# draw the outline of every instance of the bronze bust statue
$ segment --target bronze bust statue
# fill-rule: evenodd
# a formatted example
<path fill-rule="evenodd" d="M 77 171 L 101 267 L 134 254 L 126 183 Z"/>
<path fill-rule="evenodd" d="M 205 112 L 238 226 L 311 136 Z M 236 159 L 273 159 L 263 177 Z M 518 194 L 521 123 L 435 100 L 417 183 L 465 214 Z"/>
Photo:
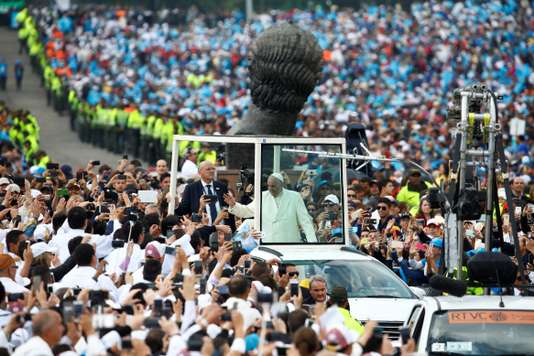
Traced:
<path fill-rule="evenodd" d="M 294 130 L 297 117 L 308 97 L 314 89 L 320 77 L 321 71 L 322 51 L 315 37 L 309 32 L 305 31 L 294 25 L 286 24 L 273 26 L 262 33 L 254 42 L 250 51 L 249 82 L 252 101 L 243 119 L 228 133 L 238 135 L 291 135 Z M 227 151 L 227 167 L 238 168 L 244 160 L 242 148 L 235 150 L 232 144 Z M 231 153 L 236 152 L 237 156 Z"/>

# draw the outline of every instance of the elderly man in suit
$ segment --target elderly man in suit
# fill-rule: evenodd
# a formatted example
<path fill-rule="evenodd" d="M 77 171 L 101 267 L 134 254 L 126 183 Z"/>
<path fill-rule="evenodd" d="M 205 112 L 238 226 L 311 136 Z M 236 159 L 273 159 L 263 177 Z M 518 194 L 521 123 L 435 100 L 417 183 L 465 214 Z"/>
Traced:
<path fill-rule="evenodd" d="M 262 231 L 264 235 L 263 241 L 267 243 L 299 243 L 303 241 L 301 237 L 300 228 L 304 233 L 307 242 L 312 243 L 317 242 L 312 219 L 308 212 L 301 196 L 298 192 L 289 190 L 283 188 L 283 176 L 279 173 L 274 173 L 269 176 L 267 183 L 268 190 L 262 193 Z"/>
<path fill-rule="evenodd" d="M 216 169 L 212 162 L 208 161 L 204 161 L 199 164 L 199 172 L 200 180 L 187 185 L 183 193 L 181 202 L 175 211 L 175 215 L 179 216 L 184 215 L 189 215 L 193 213 L 207 213 L 209 220 L 209 225 L 213 224 L 221 210 L 227 207 L 223 197 L 229 191 L 225 184 L 214 180 L 215 173 Z M 225 219 L 224 223 L 230 226 L 235 232 L 235 220 L 231 214 L 228 219 Z"/>

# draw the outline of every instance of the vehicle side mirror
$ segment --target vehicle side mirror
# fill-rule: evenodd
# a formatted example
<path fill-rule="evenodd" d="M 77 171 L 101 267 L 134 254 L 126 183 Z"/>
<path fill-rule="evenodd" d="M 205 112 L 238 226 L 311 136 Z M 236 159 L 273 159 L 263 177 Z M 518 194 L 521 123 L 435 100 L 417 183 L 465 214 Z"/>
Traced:
<path fill-rule="evenodd" d="M 422 298 L 426 296 L 426 291 L 423 289 L 419 287 L 415 287 L 411 286 L 412 287 L 409 287 L 413 293 L 417 295 L 418 298 Z"/>

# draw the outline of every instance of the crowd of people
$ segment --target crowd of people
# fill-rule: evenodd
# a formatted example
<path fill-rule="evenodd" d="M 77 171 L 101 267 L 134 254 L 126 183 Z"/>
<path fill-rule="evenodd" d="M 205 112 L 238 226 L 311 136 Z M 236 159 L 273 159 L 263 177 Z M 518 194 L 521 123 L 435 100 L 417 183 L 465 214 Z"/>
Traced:
<path fill-rule="evenodd" d="M 0 227 L 0 348 L 15 355 L 122 354 L 142 355 L 189 353 L 214 354 L 283 353 L 296 355 L 333 354 L 391 354 L 395 351 L 388 338 L 377 334 L 372 321 L 363 326 L 348 316 L 347 290 L 339 286 L 328 286 L 320 275 L 304 280 L 295 267 L 276 260 L 266 261 L 252 260 L 250 253 L 265 236 L 251 225 L 254 212 L 243 214 L 241 210 L 254 199 L 249 185 L 239 194 L 224 182 L 216 180 L 216 166 L 208 160 L 197 165 L 198 173 L 186 181 L 181 180 L 174 213 L 168 214 L 170 175 L 165 160 L 158 161 L 155 168 L 144 169 L 139 161 L 122 159 L 113 167 L 94 160 L 75 172 L 68 166 L 49 163 L 46 170 L 29 170 L 22 176 L 16 165 L 9 164 L 4 153 L 0 166 Z M 353 244 L 398 272 L 410 285 L 424 285 L 432 274 L 440 273 L 444 222 L 440 209 L 435 209 L 426 195 L 426 187 L 418 171 L 410 171 L 401 185 L 391 177 L 379 181 L 361 177 L 352 179 L 348 191 L 348 206 Z M 266 191 L 276 199 L 281 190 L 299 195 L 317 232 L 338 230 L 342 207 L 336 191 L 319 179 L 316 187 L 313 182 L 315 175 L 302 175 L 301 187 L 296 189 L 286 173 L 273 173 L 267 180 Z M 532 280 L 534 256 L 532 186 L 526 187 L 521 177 L 515 177 L 512 187 L 521 229 L 520 248 L 522 260 Z M 483 225 L 476 221 L 465 221 L 466 255 L 470 256 L 484 250 Z M 499 248 L 504 251 L 511 245 L 509 221 L 504 223 L 505 236 Z M 411 341 L 397 352 L 407 355 L 414 346 Z M 300 285 L 297 294 L 291 292 L 292 280 Z M 416 210 L 412 215 L 410 207 L 417 199 Z"/>
<path fill-rule="evenodd" d="M 343 316 L 348 307 L 346 289 L 321 285 L 320 292 L 314 288 L 325 281 L 319 275 L 304 283 L 291 265 L 280 265 L 280 261 L 253 261 L 248 253 L 258 244 L 248 244 L 246 240 L 258 240 L 262 234 L 250 228 L 250 219 L 228 216 L 227 203 L 232 204 L 233 193 L 215 181 L 215 166 L 209 161 L 200 163 L 197 183 L 190 181 L 177 203 L 175 214 L 167 214 L 170 177 L 165 161 L 160 160 L 154 170 L 144 170 L 138 161 L 122 159 L 114 168 L 94 161 L 75 172 L 52 162 L 46 170 L 19 176 L 16 169 L 4 162 L 1 166 L 0 194 L 2 198 L 0 239 L 2 247 L 0 258 L 0 345 L 3 351 L 16 355 L 121 354 L 143 355 L 189 353 L 214 354 L 277 353 L 298 354 L 334 353 L 357 354 L 372 352 L 388 354 L 394 351 L 389 339 L 381 336 L 377 342 L 372 321 L 364 327 L 355 320 Z M 192 201 L 196 185 L 208 192 L 213 189 L 219 200 L 213 205 L 203 193 L 197 201 Z M 290 280 L 297 280 L 301 286 L 296 296 L 290 293 Z M 407 353 L 414 346 L 411 342 L 398 352 Z M 236 235 L 242 243 L 235 247 Z"/>
<path fill-rule="evenodd" d="M 0 101 L 0 152 L 9 165 L 16 169 L 16 173 L 21 174 L 25 173 L 33 166 L 45 168 L 50 159 L 46 153 L 40 149 L 40 128 L 37 118 L 31 113 L 24 109 L 15 110 L 10 108 L 2 101 Z"/>
<path fill-rule="evenodd" d="M 447 109 L 453 89 L 478 81 L 483 82 L 503 97 L 500 108 L 504 132 L 508 133 L 510 120 L 516 117 L 527 121 L 527 134 L 516 139 L 506 134 L 505 143 L 513 154 L 518 143 L 532 144 L 532 59 L 529 38 L 533 15 L 528 1 L 512 0 L 503 3 L 498 1 L 458 3 L 450 1 L 413 3 L 409 11 L 393 6 L 365 6 L 359 11 L 320 6 L 310 10 L 275 11 L 258 15 L 246 26 L 242 12 L 236 11 L 230 16 L 200 13 L 196 9 L 152 12 L 106 8 L 82 8 L 64 13 L 48 8 L 34 8 L 18 19 L 24 24 L 19 35 L 42 74 L 44 82 L 60 111 L 70 106 L 82 127 L 103 130 L 133 128 L 138 136 L 133 145 L 148 142 L 139 153 L 153 151 L 151 162 L 170 151 L 169 137 L 174 133 L 223 134 L 242 117 L 250 101 L 247 89 L 247 72 L 249 45 L 259 33 L 276 22 L 289 21 L 313 33 L 324 50 L 323 75 L 300 115 L 294 132 L 300 136 L 342 136 L 348 123 L 362 123 L 367 126 L 372 151 L 415 159 L 434 171 L 446 160 L 451 140 L 447 128 Z"/>
<path fill-rule="evenodd" d="M 426 285 L 433 274 L 440 272 L 444 247 L 445 221 L 442 207 L 433 202 L 429 193 L 429 185 L 425 184 L 418 170 L 410 170 L 401 184 L 394 180 L 385 179 L 381 181 L 364 178 L 355 182 L 348 190 L 349 209 L 352 224 L 358 227 L 357 232 L 353 237 L 353 242 L 361 249 L 389 266 L 397 266 L 403 279 L 409 284 Z M 514 255 L 510 221 L 509 217 L 512 213 L 518 223 L 520 251 L 522 261 L 515 261 L 524 265 L 529 281 L 534 283 L 534 269 L 532 252 L 534 247 L 534 199 L 534 185 L 527 186 L 522 177 L 517 177 L 512 180 L 511 188 L 515 211 L 508 211 L 503 187 L 499 188 L 499 209 L 503 215 L 502 236 L 497 238 L 492 234 L 492 250 Z M 485 251 L 485 223 L 477 220 L 466 220 L 464 224 L 465 237 L 463 246 L 466 260 L 478 253 Z"/>

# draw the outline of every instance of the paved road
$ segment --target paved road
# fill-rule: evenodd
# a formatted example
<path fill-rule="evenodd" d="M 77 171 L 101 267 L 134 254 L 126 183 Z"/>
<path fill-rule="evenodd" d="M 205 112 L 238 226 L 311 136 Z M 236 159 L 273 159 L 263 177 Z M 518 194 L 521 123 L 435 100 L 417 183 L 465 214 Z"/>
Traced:
<path fill-rule="evenodd" d="M 0 56 L 6 59 L 9 67 L 8 88 L 7 92 L 0 91 L 0 100 L 5 100 L 10 108 L 21 108 L 26 109 L 33 113 L 39 121 L 41 132 L 41 147 L 49 154 L 53 161 L 63 164 L 69 164 L 76 168 L 84 166 L 91 160 L 100 160 L 113 166 L 122 157 L 111 153 L 106 150 L 97 148 L 91 145 L 80 142 L 76 133 L 70 130 L 68 114 L 61 116 L 46 104 L 46 95 L 44 89 L 40 87 L 40 78 L 32 72 L 28 55 L 18 55 L 18 42 L 16 32 L 1 26 L 0 31 Z M 25 67 L 25 72 L 21 92 L 16 91 L 13 70 L 15 60 L 21 58 Z"/>

